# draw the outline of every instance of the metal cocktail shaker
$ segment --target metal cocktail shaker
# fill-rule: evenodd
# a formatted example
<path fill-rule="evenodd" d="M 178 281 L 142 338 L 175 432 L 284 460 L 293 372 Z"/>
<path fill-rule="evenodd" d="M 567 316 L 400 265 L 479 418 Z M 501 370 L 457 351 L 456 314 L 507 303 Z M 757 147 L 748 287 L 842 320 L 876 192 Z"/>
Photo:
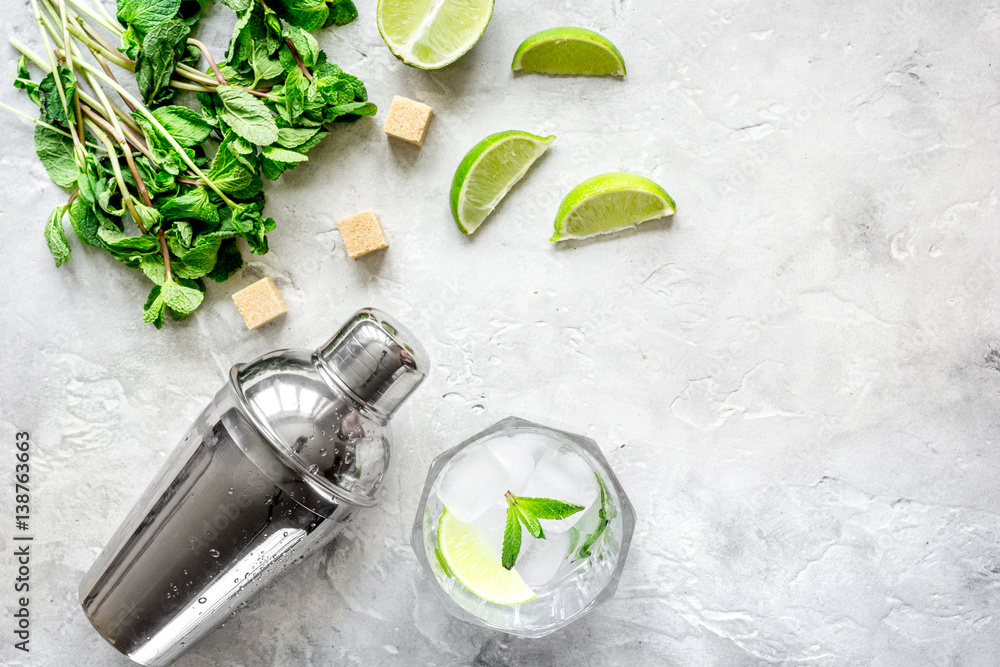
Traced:
<path fill-rule="evenodd" d="M 303 558 L 328 543 L 361 508 L 373 506 L 389 460 L 388 419 L 424 378 L 429 367 L 425 351 L 406 330 L 380 311 L 365 309 L 354 315 L 338 334 L 316 351 L 276 351 L 248 364 L 233 366 L 229 381 L 202 413 L 91 568 L 80 587 L 81 605 L 93 625 L 111 644 L 140 665 L 165 666 L 227 619 L 240 605 Z"/>

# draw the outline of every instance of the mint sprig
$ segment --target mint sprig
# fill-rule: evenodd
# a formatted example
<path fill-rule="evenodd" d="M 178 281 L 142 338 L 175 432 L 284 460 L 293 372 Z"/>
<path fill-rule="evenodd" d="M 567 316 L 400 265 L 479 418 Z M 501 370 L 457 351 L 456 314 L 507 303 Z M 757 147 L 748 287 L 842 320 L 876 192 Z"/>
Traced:
<path fill-rule="evenodd" d="M 509 571 L 515 566 L 520 550 L 522 537 L 521 525 L 536 539 L 546 539 L 539 519 L 557 520 L 566 518 L 583 510 L 582 505 L 547 498 L 519 497 L 508 491 L 505 496 L 508 506 L 502 551 L 502 566 Z"/>

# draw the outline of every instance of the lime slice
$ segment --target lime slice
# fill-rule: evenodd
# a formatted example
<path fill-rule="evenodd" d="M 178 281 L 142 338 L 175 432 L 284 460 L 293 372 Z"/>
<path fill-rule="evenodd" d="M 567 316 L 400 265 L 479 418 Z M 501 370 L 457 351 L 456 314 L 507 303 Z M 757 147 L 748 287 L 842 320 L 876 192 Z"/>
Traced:
<path fill-rule="evenodd" d="M 513 130 L 490 135 L 474 146 L 461 162 L 455 174 L 450 194 L 451 208 L 454 220 L 463 233 L 472 234 L 507 194 L 525 175 L 532 165 L 548 148 L 556 136 L 541 137 L 525 132 Z"/>
<path fill-rule="evenodd" d="M 555 232 L 550 241 L 558 241 L 570 238 L 581 238 L 614 231 L 646 221 L 672 215 L 676 209 L 675 202 L 663 188 L 647 178 L 629 173 L 617 172 L 597 176 L 585 181 L 573 189 L 561 203 L 555 222 Z"/>
<path fill-rule="evenodd" d="M 560 27 L 538 32 L 527 39 L 517 48 L 511 70 L 566 75 L 613 76 L 624 76 L 626 72 L 623 56 L 611 41 L 594 31 L 575 27 Z"/>
<path fill-rule="evenodd" d="M 438 547 L 448 567 L 456 578 L 474 594 L 488 601 L 505 605 L 518 605 L 533 599 L 537 596 L 516 571 L 504 569 L 498 556 L 487 544 L 483 536 L 473 523 L 463 523 L 444 510 L 439 521 L 438 534 Z"/>
<path fill-rule="evenodd" d="M 423 69 L 438 69 L 454 62 L 472 48 L 478 41 L 488 26 L 493 12 L 494 0 L 380 0 L 377 9 L 377 24 L 382 37 L 394 55 L 407 65 Z"/>

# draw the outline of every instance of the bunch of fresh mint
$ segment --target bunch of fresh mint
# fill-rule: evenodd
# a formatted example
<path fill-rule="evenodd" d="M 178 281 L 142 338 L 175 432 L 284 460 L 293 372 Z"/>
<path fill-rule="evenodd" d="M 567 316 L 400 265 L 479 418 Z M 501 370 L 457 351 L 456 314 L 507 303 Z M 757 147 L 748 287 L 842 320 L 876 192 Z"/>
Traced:
<path fill-rule="evenodd" d="M 351 0 L 279 0 L 272 9 L 261 0 L 223 0 L 237 15 L 236 26 L 224 60 L 216 60 L 204 44 L 189 36 L 202 11 L 202 3 L 177 0 L 119 0 L 116 17 L 110 17 L 96 0 L 92 9 L 82 0 L 30 0 L 46 51 L 41 57 L 15 39 L 10 42 L 22 52 L 14 85 L 24 90 L 40 109 L 35 128 L 35 149 L 52 181 L 72 191 L 67 202 L 55 208 L 45 225 L 45 238 L 58 267 L 71 257 L 62 222 L 67 215 L 78 237 L 86 244 L 106 250 L 120 262 L 142 271 L 153 283 L 142 318 L 160 329 L 166 312 L 176 319 L 186 318 L 203 302 L 205 277 L 222 283 L 243 265 L 236 239 L 244 238 L 253 254 L 267 253 L 267 233 L 276 227 L 273 219 L 264 216 L 263 178 L 271 179 L 307 160 L 307 153 L 328 134 L 327 123 L 352 121 L 377 113 L 362 82 L 329 62 L 308 30 L 350 22 L 358 15 Z M 110 65 L 134 73 L 141 100 L 121 86 Z M 199 109 L 170 103 L 178 91 L 195 92 Z M 39 82 L 30 79 L 29 60 L 45 73 Z M 108 32 L 120 38 L 118 49 L 104 38 Z M 204 72 L 194 66 L 203 57 L 209 67 Z M 117 94 L 125 109 L 110 99 Z"/>

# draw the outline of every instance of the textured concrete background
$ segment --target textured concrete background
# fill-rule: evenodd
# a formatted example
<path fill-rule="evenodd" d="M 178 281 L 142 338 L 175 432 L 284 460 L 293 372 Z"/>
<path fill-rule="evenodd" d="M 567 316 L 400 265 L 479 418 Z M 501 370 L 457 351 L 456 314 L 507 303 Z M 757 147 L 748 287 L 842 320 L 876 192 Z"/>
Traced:
<path fill-rule="evenodd" d="M 396 455 L 379 507 L 180 661 L 178 665 L 767 665 L 1000 665 L 1000 492 L 997 485 L 1000 371 L 998 147 L 1000 136 L 1000 7 L 994 0 L 867 2 L 563 0 L 553 3 L 501 0 L 480 46 L 447 70 L 427 73 L 397 63 L 377 35 L 374 0 L 359 0 L 360 20 L 319 36 L 331 58 L 367 82 L 381 115 L 335 131 L 305 164 L 268 187 L 272 249 L 223 286 L 210 285 L 208 303 L 190 321 L 157 331 L 140 322 L 146 279 L 72 239 L 73 261 L 56 271 L 41 238 L 44 218 L 66 196 L 50 183 L 33 154 L 30 125 L 5 115 L 0 177 L 4 260 L 0 269 L 0 308 L 6 364 L 0 406 L 5 453 L 18 429 L 32 432 L 34 451 L 33 651 L 28 657 L 11 649 L 11 484 L 3 484 L 1 662 L 10 665 L 128 665 L 90 628 L 75 599 L 80 577 L 232 364 L 278 347 L 313 347 L 357 307 L 374 304 L 395 314 L 421 336 L 435 364 L 431 378 L 395 419 Z M 600 442 L 636 506 L 639 518 L 632 553 L 616 599 L 572 627 L 540 641 L 511 638 L 451 620 L 419 575 L 407 538 L 427 464 L 437 453 L 507 414 L 526 414 L 573 427 Z M 658 179 L 679 202 L 676 219 L 597 240 L 553 247 L 547 242 L 558 201 L 580 179 L 623 168 Z M 559 135 L 551 151 L 472 240 L 456 232 L 446 207 L 450 178 L 465 151 L 488 133 L 513 128 Z M 511 76 L 508 63 L 519 41 L 536 30 L 562 24 L 592 26 L 620 44 L 630 70 L 624 81 Z M 245 330 L 229 295 L 264 275 L 276 279 L 291 309 L 286 319 L 255 332 Z M 430 103 L 437 111 L 423 149 L 388 142 L 379 129 L 394 93 Z M 351 262 L 339 241 L 334 219 L 372 206 L 380 212 L 391 246 L 385 254 Z M 37 44 L 25 0 L 0 0 L 6 31 Z M 233 22 L 231 12 L 217 5 L 199 35 L 221 53 Z M 4 83 L 0 100 L 27 109 L 27 102 Z M 9 453 L 0 469 L 8 481 L 14 459 Z M 2 66 L 13 72 L 14 52 L 6 49 Z"/>

